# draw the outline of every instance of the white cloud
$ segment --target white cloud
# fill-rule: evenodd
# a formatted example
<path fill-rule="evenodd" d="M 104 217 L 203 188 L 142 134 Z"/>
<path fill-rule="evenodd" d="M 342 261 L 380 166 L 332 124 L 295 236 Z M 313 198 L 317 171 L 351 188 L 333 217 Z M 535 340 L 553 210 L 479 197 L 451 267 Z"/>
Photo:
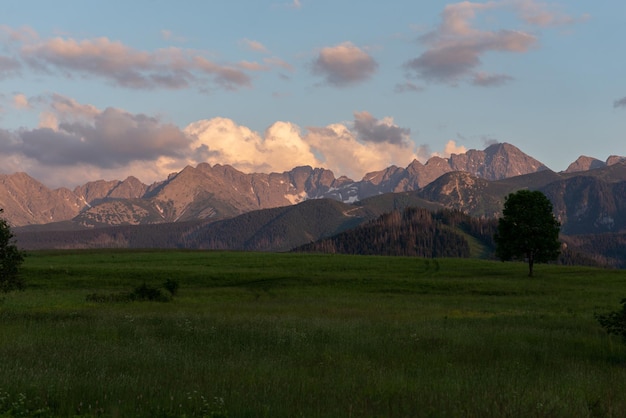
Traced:
<path fill-rule="evenodd" d="M 309 147 L 303 140 L 297 126 L 286 122 L 277 122 L 268 128 L 263 136 L 226 118 L 214 118 L 209 120 L 200 120 L 189 125 L 185 128 L 184 132 L 195 140 L 192 146 L 198 151 L 202 151 L 203 161 L 213 164 L 228 164 L 244 172 L 254 172 L 285 171 L 299 165 L 307 165 L 318 166 L 319 162 Z"/>
<path fill-rule="evenodd" d="M 449 140 L 446 144 L 442 152 L 434 152 L 431 156 L 438 156 L 444 158 L 448 158 L 452 154 L 461 154 L 467 152 L 466 147 L 462 146 L 458 146 L 454 140 Z"/>
<path fill-rule="evenodd" d="M 293 123 L 282 121 L 274 122 L 261 134 L 230 119 L 218 117 L 194 122 L 182 129 L 151 116 L 131 113 L 120 109 L 111 108 L 101 109 L 58 94 L 51 94 L 32 101 L 43 108 L 40 113 L 40 127 L 33 129 L 22 129 L 12 132 L 0 130 L 0 163 L 4 163 L 4 171 L 25 171 L 51 186 L 73 186 L 97 179 L 123 179 L 132 174 L 147 184 L 163 180 L 171 173 L 182 170 L 186 165 L 194 166 L 202 162 L 232 166 L 243 172 L 284 172 L 303 165 L 327 168 L 338 177 L 344 175 L 359 181 L 366 172 L 382 169 L 391 165 L 405 166 L 425 153 L 410 140 L 410 131 L 396 125 L 391 117 L 377 118 L 366 111 L 354 112 L 354 122 L 302 129 Z M 446 151 L 451 152 L 458 149 L 449 144 Z"/>
<path fill-rule="evenodd" d="M 309 128 L 309 132 L 305 138 L 323 157 L 324 166 L 330 169 L 337 175 L 345 175 L 356 180 L 360 180 L 366 172 L 383 169 L 391 165 L 407 166 L 413 160 L 418 158 L 417 151 L 412 144 L 394 144 L 386 142 L 360 142 L 355 133 L 351 131 L 344 124 L 333 124 L 323 128 Z"/>

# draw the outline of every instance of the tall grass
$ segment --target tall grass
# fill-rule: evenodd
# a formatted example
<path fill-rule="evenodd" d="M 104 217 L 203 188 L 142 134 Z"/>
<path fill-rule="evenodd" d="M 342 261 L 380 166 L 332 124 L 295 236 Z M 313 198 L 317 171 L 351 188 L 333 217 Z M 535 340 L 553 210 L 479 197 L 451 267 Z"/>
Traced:
<path fill-rule="evenodd" d="M 626 348 L 619 340 L 606 335 L 592 314 L 614 309 L 626 292 L 626 271 L 539 266 L 533 279 L 526 278 L 526 265 L 469 260 L 223 252 L 99 251 L 93 252 L 35 252 L 25 259 L 24 273 L 29 289 L 1 297 L 0 310 L 0 416 L 178 416 L 281 417 L 376 416 L 557 417 L 626 416 Z M 124 292 L 144 283 L 157 287 L 169 278 L 181 283 L 177 295 L 169 303 L 147 302 L 92 303 L 84 299 L 89 293 Z"/>

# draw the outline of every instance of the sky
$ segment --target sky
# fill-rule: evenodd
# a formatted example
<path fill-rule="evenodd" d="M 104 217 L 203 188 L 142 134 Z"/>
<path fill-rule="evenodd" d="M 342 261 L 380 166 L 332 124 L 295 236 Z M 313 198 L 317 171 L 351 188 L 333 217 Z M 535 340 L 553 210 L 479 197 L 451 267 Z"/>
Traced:
<path fill-rule="evenodd" d="M 561 171 L 582 154 L 605 161 L 610 155 L 626 155 L 626 3 L 621 0 L 586 1 L 578 0 L 407 1 L 287 0 L 250 1 L 202 0 L 21 1 L 4 3 L 0 24 L 0 175 L 24 171 L 49 187 L 73 187 L 96 179 L 122 180 L 131 175 L 148 184 L 166 179 L 169 174 L 200 163 L 230 165 L 244 172 L 282 172 L 303 165 L 322 167 L 359 181 L 366 173 L 394 165 L 406 168 L 415 158 L 423 163 L 433 156 L 443 157 L 503 142 L 511 143 L 555 171 Z"/>

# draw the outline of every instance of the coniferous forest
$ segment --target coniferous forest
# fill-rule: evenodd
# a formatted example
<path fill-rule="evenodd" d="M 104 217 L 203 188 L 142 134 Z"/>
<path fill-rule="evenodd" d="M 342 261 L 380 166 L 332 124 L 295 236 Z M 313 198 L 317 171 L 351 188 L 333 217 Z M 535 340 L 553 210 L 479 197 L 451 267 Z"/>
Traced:
<path fill-rule="evenodd" d="M 332 237 L 298 247 L 295 251 L 373 255 L 418 256 L 431 258 L 436 257 L 459 257 L 464 258 L 481 255 L 485 258 L 491 258 L 495 247 L 493 236 L 497 227 L 497 220 L 473 218 L 459 211 L 449 210 L 442 210 L 434 212 L 420 208 L 410 207 L 401 211 L 395 210 L 356 228 L 341 233 Z"/>

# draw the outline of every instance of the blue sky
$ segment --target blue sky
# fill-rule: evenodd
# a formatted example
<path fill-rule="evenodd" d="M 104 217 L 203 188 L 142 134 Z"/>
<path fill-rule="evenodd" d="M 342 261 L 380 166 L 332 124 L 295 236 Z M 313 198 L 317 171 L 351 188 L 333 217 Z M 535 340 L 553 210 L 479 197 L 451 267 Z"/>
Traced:
<path fill-rule="evenodd" d="M 414 158 L 425 163 L 429 157 L 483 148 L 495 142 L 509 142 L 556 171 L 563 170 L 581 154 L 605 160 L 611 155 L 623 155 L 626 126 L 626 3 L 615 0 L 597 2 L 581 1 L 498 0 L 477 2 L 360 1 L 316 0 L 236 1 L 30 1 L 24 0 L 4 5 L 0 28 L 0 165 L 3 175 L 23 170 L 50 187 L 73 186 L 97 179 L 123 179 L 132 174 L 147 183 L 162 180 L 170 173 L 198 163 L 229 164 L 245 172 L 282 172 L 300 164 L 327 168 L 357 180 L 367 173 L 394 164 L 405 168 Z"/>

